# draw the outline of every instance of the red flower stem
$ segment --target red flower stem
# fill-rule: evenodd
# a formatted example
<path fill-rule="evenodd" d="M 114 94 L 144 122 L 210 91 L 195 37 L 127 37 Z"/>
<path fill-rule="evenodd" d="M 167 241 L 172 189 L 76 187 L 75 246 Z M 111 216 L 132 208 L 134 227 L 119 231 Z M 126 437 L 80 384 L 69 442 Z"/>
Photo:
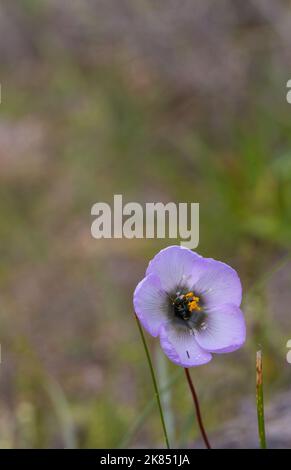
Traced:
<path fill-rule="evenodd" d="M 211 449 L 211 447 L 204 427 L 201 415 L 200 407 L 197 395 L 190 375 L 189 370 L 188 368 L 184 368 L 188 384 L 192 394 L 193 400 L 195 407 L 196 414 L 200 430 L 207 449 Z"/>

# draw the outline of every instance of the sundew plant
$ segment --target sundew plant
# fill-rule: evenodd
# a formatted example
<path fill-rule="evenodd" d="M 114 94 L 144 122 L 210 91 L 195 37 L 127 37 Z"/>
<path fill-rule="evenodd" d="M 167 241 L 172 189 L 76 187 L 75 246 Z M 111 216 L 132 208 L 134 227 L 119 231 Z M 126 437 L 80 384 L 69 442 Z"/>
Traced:
<path fill-rule="evenodd" d="M 150 356 L 140 324 L 152 337 L 159 337 L 161 348 L 168 358 L 177 365 L 184 368 L 188 384 L 192 395 L 198 422 L 206 447 L 211 447 L 202 419 L 198 398 L 188 368 L 204 365 L 213 359 L 213 355 L 233 352 L 243 346 L 246 338 L 246 326 L 243 313 L 240 308 L 242 297 L 242 287 L 240 279 L 236 271 L 225 263 L 211 258 L 205 258 L 187 248 L 180 246 L 170 246 L 160 251 L 150 262 L 144 277 L 136 287 L 133 298 L 134 308 L 147 356 L 157 397 L 160 415 L 167 447 L 170 446 L 154 370 Z M 264 421 L 261 355 L 257 355 L 257 399 L 259 431 L 261 447 L 266 447 L 264 432 Z"/>

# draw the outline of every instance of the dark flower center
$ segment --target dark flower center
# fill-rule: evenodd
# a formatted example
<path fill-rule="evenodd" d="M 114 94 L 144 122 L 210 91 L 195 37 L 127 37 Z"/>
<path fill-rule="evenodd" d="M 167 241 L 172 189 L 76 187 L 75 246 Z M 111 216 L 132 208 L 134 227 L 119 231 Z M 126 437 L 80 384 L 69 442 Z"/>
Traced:
<path fill-rule="evenodd" d="M 173 299 L 173 303 L 174 311 L 175 316 L 183 320 L 188 321 L 192 317 L 194 312 L 201 312 L 200 299 L 197 295 L 196 297 L 192 291 L 184 294 L 178 293 L 176 297 Z"/>

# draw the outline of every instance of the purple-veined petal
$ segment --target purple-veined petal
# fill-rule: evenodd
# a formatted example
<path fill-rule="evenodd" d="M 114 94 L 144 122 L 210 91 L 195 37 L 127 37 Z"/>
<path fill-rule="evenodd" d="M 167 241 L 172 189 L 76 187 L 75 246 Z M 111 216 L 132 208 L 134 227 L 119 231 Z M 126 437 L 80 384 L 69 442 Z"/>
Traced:
<path fill-rule="evenodd" d="M 211 259 L 205 259 L 206 270 L 202 273 L 200 277 L 193 287 L 194 291 L 199 295 L 203 296 L 203 300 L 208 308 L 215 307 L 228 303 L 231 303 L 239 307 L 241 303 L 242 295 L 242 288 L 240 280 L 236 271 L 225 263 Z"/>
<path fill-rule="evenodd" d="M 191 331 L 168 323 L 163 325 L 160 331 L 160 341 L 162 349 L 172 362 L 183 367 L 190 367 L 205 364 L 211 360 L 212 356 L 209 352 L 203 350 L 198 344 L 193 334 L 190 334 Z"/>
<path fill-rule="evenodd" d="M 135 290 L 133 300 L 135 312 L 144 328 L 153 336 L 158 336 L 160 327 L 168 321 L 167 312 L 167 294 L 162 288 L 159 278 L 155 274 L 150 274 L 143 279 L 137 286 Z"/>
<path fill-rule="evenodd" d="M 241 347 L 245 341 L 246 331 L 246 327 L 244 317 L 242 311 L 236 306 L 232 304 L 226 304 L 214 309 L 214 308 L 207 311 L 205 321 L 206 325 L 205 329 L 202 329 L 195 332 L 195 336 L 198 343 L 202 348 L 210 352 L 221 353 L 231 352 Z"/>
<path fill-rule="evenodd" d="M 193 284 L 201 275 L 205 268 L 204 258 L 187 248 L 180 246 L 170 246 L 160 251 L 150 262 L 146 272 L 147 275 L 153 273 L 157 275 L 160 278 L 162 287 L 168 292 L 170 292 L 178 286 L 187 286 L 190 288 Z"/>

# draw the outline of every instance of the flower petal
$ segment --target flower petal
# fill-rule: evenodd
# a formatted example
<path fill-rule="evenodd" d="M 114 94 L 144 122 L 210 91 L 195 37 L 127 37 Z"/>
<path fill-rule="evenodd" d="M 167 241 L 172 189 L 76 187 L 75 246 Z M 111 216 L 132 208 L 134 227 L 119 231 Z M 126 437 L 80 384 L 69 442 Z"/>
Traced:
<path fill-rule="evenodd" d="M 239 307 L 241 303 L 242 295 L 242 288 L 240 280 L 236 271 L 225 263 L 208 258 L 203 261 L 205 261 L 206 269 L 201 275 L 198 281 L 195 283 L 193 288 L 196 293 L 203 295 L 203 299 L 206 304 L 207 308 L 217 307 L 226 303 L 231 303 Z"/>
<path fill-rule="evenodd" d="M 205 267 L 204 258 L 187 248 L 173 245 L 162 250 L 151 260 L 147 269 L 146 274 L 154 273 L 160 278 L 162 287 L 168 292 L 180 286 L 187 286 L 192 287 L 193 283 L 199 278 Z"/>
<path fill-rule="evenodd" d="M 220 353 L 230 352 L 240 348 L 245 341 L 246 333 L 246 329 L 244 317 L 242 311 L 236 306 L 232 304 L 226 304 L 216 309 L 207 310 L 206 324 L 206 328 L 195 332 L 195 337 L 199 345 L 204 349 L 211 352 Z"/>
<path fill-rule="evenodd" d="M 160 334 L 160 340 L 162 349 L 172 362 L 183 367 L 190 367 L 205 364 L 211 360 L 212 356 L 209 352 L 203 350 L 198 344 L 194 336 L 190 334 L 190 330 L 183 328 L 175 327 L 169 323 L 161 327 Z"/>
<path fill-rule="evenodd" d="M 150 274 L 143 279 L 137 286 L 134 293 L 133 300 L 136 315 L 146 330 L 153 336 L 157 336 L 160 328 L 164 323 L 168 321 L 167 312 L 167 295 L 161 287 L 160 279 L 155 274 Z"/>

